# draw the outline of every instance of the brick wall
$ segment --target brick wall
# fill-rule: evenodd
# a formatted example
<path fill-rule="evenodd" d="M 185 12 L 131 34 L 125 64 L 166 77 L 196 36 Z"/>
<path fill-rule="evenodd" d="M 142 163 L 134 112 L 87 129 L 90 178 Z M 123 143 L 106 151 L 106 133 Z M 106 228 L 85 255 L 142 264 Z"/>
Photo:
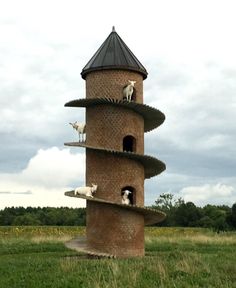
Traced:
<path fill-rule="evenodd" d="M 87 185 L 91 185 L 92 182 L 98 185 L 98 189 L 95 196 L 102 199 L 118 203 L 121 204 L 121 191 L 123 187 L 130 186 L 135 189 L 135 193 L 136 205 L 143 206 L 144 202 L 144 168 L 139 162 L 125 158 L 103 153 L 100 153 L 87 149 L 86 154 L 86 181 Z"/>
<path fill-rule="evenodd" d="M 89 73 L 86 77 L 86 98 L 90 98 L 107 97 L 122 100 L 123 98 L 123 89 L 125 85 L 129 84 L 128 80 L 136 81 L 135 85 L 136 95 L 136 103 L 143 103 L 143 78 L 141 74 L 134 72 L 123 70 L 105 70 L 103 71 L 96 71 Z"/>
<path fill-rule="evenodd" d="M 123 151 L 123 138 L 128 135 L 133 136 L 136 140 L 136 153 L 143 154 L 144 150 L 144 122 L 143 117 L 129 109 L 124 108 L 120 107 L 116 107 L 111 105 L 98 105 L 86 109 L 86 125 L 87 123 L 86 131 L 86 143 L 93 146 L 98 147 L 102 147 L 107 149 L 111 149 L 119 151 Z"/>
<path fill-rule="evenodd" d="M 89 248 L 94 248 L 117 256 L 118 257 L 125 257 L 144 256 L 144 219 L 142 215 L 136 212 L 109 205 L 87 201 L 87 232 L 86 230 L 87 238 L 87 243 Z"/>
<path fill-rule="evenodd" d="M 119 207 L 116 207 L 111 205 L 87 201 L 87 239 L 89 247 L 105 252 L 116 255 L 119 257 L 140 256 L 144 256 L 144 219 L 142 214 Z M 144 202 L 144 167 L 138 162 L 127 158 L 115 156 L 111 154 L 86 149 L 86 184 L 90 186 L 92 182 L 99 186 L 95 196 L 116 203 L 121 203 L 121 190 L 126 186 L 131 186 L 134 190 L 134 194 L 135 204 L 143 206 Z M 102 104 L 95 107 L 88 107 L 86 110 L 86 144 L 95 148 L 102 148 L 112 150 L 123 151 L 123 138 L 128 135 L 134 136 L 136 142 L 136 153 L 143 154 L 144 150 L 144 119 L 137 113 L 125 108 Z M 123 100 L 123 87 L 128 84 L 128 80 L 136 81 L 135 88 L 136 102 L 143 103 L 143 77 L 138 73 L 129 71 L 116 70 L 94 71 L 86 76 L 86 98 L 106 97 Z"/>

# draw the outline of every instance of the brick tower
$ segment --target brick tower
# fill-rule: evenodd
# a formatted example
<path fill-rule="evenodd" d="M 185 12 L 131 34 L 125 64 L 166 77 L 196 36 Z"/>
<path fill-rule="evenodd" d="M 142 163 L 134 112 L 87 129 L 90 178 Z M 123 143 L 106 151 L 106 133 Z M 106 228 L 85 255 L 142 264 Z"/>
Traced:
<path fill-rule="evenodd" d="M 132 257 L 144 255 L 144 225 L 149 225 L 162 221 L 165 217 L 164 213 L 144 207 L 144 180 L 159 174 L 165 170 L 165 164 L 156 158 L 144 154 L 144 133 L 152 130 L 163 123 L 165 116 L 159 110 L 143 104 L 143 80 L 147 78 L 147 71 L 123 41 L 114 29 L 84 68 L 81 74 L 86 83 L 86 98 L 74 100 L 64 104 L 68 107 L 86 107 L 86 140 L 82 142 L 65 143 L 65 145 L 86 148 L 86 185 L 91 187 L 91 183 L 97 184 L 98 188 L 93 198 L 74 195 L 73 191 L 66 192 L 65 196 L 78 197 L 87 199 L 86 220 L 86 232 L 87 236 L 85 249 L 88 253 L 112 255 L 118 257 Z M 131 101 L 123 98 L 123 89 L 130 81 L 136 81 Z M 132 192 L 130 199 L 131 205 L 121 204 L 122 192 L 127 189 Z"/>

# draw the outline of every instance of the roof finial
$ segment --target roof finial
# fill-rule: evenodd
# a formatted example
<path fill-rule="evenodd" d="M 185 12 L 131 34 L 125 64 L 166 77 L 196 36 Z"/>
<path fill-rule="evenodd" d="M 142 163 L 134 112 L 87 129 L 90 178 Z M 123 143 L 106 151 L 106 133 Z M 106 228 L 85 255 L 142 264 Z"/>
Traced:
<path fill-rule="evenodd" d="M 112 26 L 112 32 L 117 32 L 115 30 L 115 26 Z"/>

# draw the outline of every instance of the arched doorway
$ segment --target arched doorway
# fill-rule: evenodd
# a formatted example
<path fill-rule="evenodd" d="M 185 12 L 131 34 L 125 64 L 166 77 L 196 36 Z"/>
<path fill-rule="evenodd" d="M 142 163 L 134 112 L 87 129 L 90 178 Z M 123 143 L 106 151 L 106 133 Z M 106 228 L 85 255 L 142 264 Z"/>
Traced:
<path fill-rule="evenodd" d="M 130 152 L 136 152 L 136 140 L 133 136 L 129 135 L 127 137 L 126 135 L 123 139 L 123 151 Z"/>

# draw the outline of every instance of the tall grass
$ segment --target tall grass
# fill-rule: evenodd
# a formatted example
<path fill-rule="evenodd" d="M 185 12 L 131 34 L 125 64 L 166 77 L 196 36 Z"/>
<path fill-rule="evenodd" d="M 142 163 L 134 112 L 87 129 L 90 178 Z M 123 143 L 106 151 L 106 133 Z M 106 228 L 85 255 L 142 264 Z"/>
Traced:
<path fill-rule="evenodd" d="M 72 226 L 0 226 L 0 238 L 19 237 L 29 238 L 34 237 L 42 237 L 46 236 L 49 237 L 49 236 L 59 240 L 62 236 L 74 237 L 78 235 L 84 235 L 85 233 L 85 227 L 77 226 L 78 227 Z"/>
<path fill-rule="evenodd" d="M 149 228 L 145 229 L 146 249 L 146 256 L 142 258 L 122 259 L 88 259 L 83 255 L 68 249 L 64 246 L 63 241 L 85 233 L 85 228 L 67 227 L 12 227 L 4 228 L 0 227 L 0 288 L 55 287 L 68 287 L 104 288 L 135 287 L 140 288 L 151 287 L 215 287 L 236 287 L 236 233 L 225 233 L 217 234 L 209 230 L 199 229 L 165 228 Z"/>

